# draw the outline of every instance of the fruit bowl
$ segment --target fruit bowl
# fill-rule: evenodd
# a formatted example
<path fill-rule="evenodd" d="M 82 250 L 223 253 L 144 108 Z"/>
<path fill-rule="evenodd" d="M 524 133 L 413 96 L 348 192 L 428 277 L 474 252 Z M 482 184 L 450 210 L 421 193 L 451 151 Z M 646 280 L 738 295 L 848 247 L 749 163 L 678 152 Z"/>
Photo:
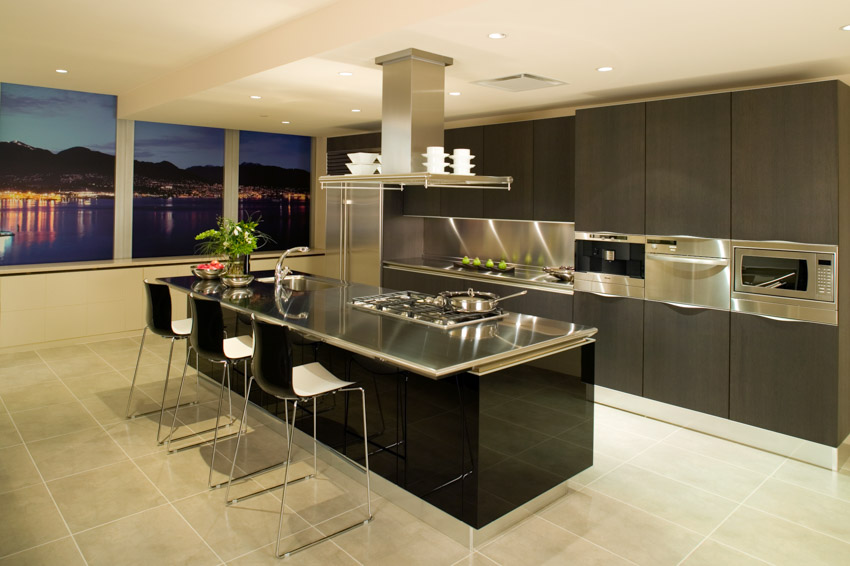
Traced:
<path fill-rule="evenodd" d="M 206 264 L 200 264 L 196 266 L 191 266 L 192 272 L 198 277 L 202 279 L 218 279 L 226 270 L 226 266 L 217 262 L 211 262 Z"/>
<path fill-rule="evenodd" d="M 249 285 L 253 280 L 255 276 L 248 274 L 243 275 L 221 275 L 220 279 L 223 284 L 229 287 L 244 287 Z"/>

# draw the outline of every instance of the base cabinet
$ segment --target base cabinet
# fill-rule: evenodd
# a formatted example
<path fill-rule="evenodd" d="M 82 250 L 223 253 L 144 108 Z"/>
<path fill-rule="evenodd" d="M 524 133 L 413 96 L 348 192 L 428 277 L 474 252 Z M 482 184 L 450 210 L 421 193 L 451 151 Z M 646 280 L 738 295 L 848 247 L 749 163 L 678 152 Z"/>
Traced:
<path fill-rule="evenodd" d="M 578 324 L 596 327 L 598 331 L 596 346 L 595 384 L 639 396 L 643 394 L 643 377 L 644 300 L 603 296 L 590 293 L 576 292 L 574 296 L 574 321 Z"/>
<path fill-rule="evenodd" d="M 644 397 L 724 418 L 729 418 L 729 358 L 730 312 L 699 308 L 683 308 L 664 303 L 646 301 L 644 308 Z"/>
<path fill-rule="evenodd" d="M 730 416 L 732 420 L 835 447 L 844 438 L 839 438 L 838 421 L 838 327 L 804 322 L 776 320 L 748 314 L 731 313 Z"/>

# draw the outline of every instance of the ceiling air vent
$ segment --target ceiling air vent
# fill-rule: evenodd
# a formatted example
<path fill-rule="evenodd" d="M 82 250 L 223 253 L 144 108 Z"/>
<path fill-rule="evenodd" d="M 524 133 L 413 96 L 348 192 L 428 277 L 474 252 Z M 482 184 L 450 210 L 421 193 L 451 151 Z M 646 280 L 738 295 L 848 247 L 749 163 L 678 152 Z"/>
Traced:
<path fill-rule="evenodd" d="M 516 75 L 488 80 L 476 81 L 474 84 L 515 92 L 525 91 L 568 84 L 563 82 L 531 74 L 522 73 Z"/>

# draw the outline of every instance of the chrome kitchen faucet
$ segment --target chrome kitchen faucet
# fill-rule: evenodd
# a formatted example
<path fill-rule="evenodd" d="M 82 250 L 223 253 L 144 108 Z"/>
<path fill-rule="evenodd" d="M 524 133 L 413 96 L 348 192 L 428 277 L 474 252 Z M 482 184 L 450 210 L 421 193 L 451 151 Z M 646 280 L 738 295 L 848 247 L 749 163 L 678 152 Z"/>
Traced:
<path fill-rule="evenodd" d="M 275 285 L 278 286 L 282 285 L 283 281 L 292 271 L 288 266 L 284 266 L 283 263 L 289 254 L 295 252 L 309 252 L 309 247 L 303 246 L 301 247 L 296 247 L 285 250 L 277 262 L 275 269 Z"/>

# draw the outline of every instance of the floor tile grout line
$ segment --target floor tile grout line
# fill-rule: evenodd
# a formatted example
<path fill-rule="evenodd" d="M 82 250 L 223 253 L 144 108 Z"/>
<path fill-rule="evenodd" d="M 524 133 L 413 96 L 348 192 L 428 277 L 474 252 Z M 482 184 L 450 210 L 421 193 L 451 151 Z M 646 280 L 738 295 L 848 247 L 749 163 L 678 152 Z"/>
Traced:
<path fill-rule="evenodd" d="M 43 542 L 28 548 L 24 549 L 5 555 L 0 556 L 0 561 L 5 560 L 42 547 L 67 539 L 71 539 L 72 542 L 75 542 L 72 535 L 68 534 L 68 535 L 55 539 L 48 541 Z M 86 560 L 83 558 L 84 562 Z"/>
<path fill-rule="evenodd" d="M 128 452 L 116 441 L 111 436 L 103 425 L 98 422 L 98 425 L 102 430 L 119 449 L 123 452 L 136 468 L 149 483 L 158 492 L 165 502 L 163 505 L 168 505 L 188 526 L 220 562 L 223 563 L 224 561 L 218 554 L 179 511 L 176 507 L 174 507 L 162 491 L 153 482 L 130 456 Z M 97 420 L 89 409 L 83 404 L 75 393 L 71 392 L 71 393 L 89 415 L 97 422 Z M 109 522 L 98 525 L 91 528 L 97 528 L 126 518 L 137 514 L 139 513 L 134 513 Z M 81 555 L 83 554 L 76 540 L 76 533 L 71 533 L 73 539 Z M 160 507 L 159 505 L 139 512 L 140 513 Z M 45 482 L 45 487 L 53 498 L 53 496 Z M 56 504 L 54 499 L 54 503 L 59 511 L 64 521 L 64 517 Z M 70 532 L 72 532 L 65 521 L 66 526 Z"/>
<path fill-rule="evenodd" d="M 747 509 L 761 513 L 780 520 L 797 526 L 808 531 L 827 537 L 850 547 L 850 539 L 846 540 L 839 537 L 838 536 L 821 531 L 816 528 L 803 524 L 799 522 L 766 510 L 744 503 L 742 503 L 741 507 L 746 507 Z"/>
<path fill-rule="evenodd" d="M 87 566 L 88 562 L 75 538 L 65 517 L 58 505 L 53 494 L 47 485 L 43 475 L 32 455 L 25 441 L 23 445 L 37 474 L 41 481 L 41 485 L 47 493 L 51 500 L 57 513 L 61 519 L 78 552 L 84 563 Z M 18 435 L 23 439 L 19 429 L 13 419 L 10 419 Z M 40 356 L 36 351 L 36 355 Z M 50 371 L 53 371 L 51 367 Z"/>
<path fill-rule="evenodd" d="M 734 446 L 751 450 L 759 453 L 781 458 L 783 461 L 775 468 L 768 472 L 757 470 L 726 459 L 683 446 L 677 444 L 667 443 L 667 446 L 693 454 L 705 457 L 734 467 L 740 469 L 754 473 L 770 475 L 783 465 L 784 461 L 789 460 L 786 456 L 764 450 L 712 435 L 691 429 L 680 427 L 680 430 L 697 433 L 717 441 L 729 443 Z"/>
<path fill-rule="evenodd" d="M 850 506 L 850 495 L 848 495 L 848 499 L 841 498 L 821 490 L 814 489 L 808 486 L 778 477 L 774 475 L 770 477 L 776 481 L 801 489 L 803 489 L 809 492 L 834 499 L 839 502 L 847 504 Z M 830 472 L 833 474 L 837 474 L 837 472 Z"/>
<path fill-rule="evenodd" d="M 648 436 L 639 432 L 634 431 L 629 428 L 625 428 L 606 424 L 605 426 L 609 428 L 614 428 L 620 431 L 628 432 L 632 434 L 653 440 L 663 441 L 683 428 L 679 425 L 644 415 L 642 415 L 621 409 L 608 405 L 594 401 L 594 405 L 628 415 L 632 418 L 644 419 L 645 420 L 675 428 L 673 430 L 664 435 L 659 437 L 655 436 Z"/>

